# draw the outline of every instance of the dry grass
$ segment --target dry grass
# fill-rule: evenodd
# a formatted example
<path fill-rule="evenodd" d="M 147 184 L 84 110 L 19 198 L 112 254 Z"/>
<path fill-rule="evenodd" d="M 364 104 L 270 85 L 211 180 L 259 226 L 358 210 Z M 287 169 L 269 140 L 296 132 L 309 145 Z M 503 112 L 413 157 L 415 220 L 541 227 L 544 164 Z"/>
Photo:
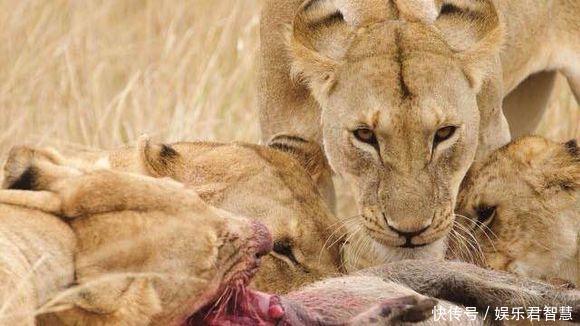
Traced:
<path fill-rule="evenodd" d="M 12 145 L 24 142 L 76 144 L 87 147 L 110 148 L 135 140 L 141 133 L 148 133 L 162 140 L 208 139 L 257 141 L 259 136 L 256 107 L 256 58 L 258 46 L 259 0 L 205 0 L 179 1 L 131 0 L 106 1 L 100 0 L 69 1 L 65 0 L 0 0 L 0 159 Z M 561 139 L 580 136 L 580 112 L 566 85 L 561 80 L 559 90 L 539 132 L 552 138 Z"/>
<path fill-rule="evenodd" d="M 4 152 L 13 144 L 27 141 L 36 143 L 54 139 L 94 147 L 113 147 L 133 140 L 144 132 L 169 140 L 201 138 L 226 140 L 235 139 L 251 141 L 258 139 L 255 97 L 255 80 L 259 9 L 257 0 L 230 0 L 156 1 L 152 0 L 100 1 L 34 0 L 0 1 L 0 151 Z"/>

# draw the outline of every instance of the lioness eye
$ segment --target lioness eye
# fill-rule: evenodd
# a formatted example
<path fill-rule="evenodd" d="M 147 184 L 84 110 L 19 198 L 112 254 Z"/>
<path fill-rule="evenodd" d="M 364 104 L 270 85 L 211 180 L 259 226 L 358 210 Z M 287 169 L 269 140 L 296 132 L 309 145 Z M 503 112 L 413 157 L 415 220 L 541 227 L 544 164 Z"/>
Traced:
<path fill-rule="evenodd" d="M 361 128 L 354 130 L 353 134 L 354 134 L 355 138 L 360 141 L 366 143 L 373 145 L 373 146 L 377 144 L 377 140 L 375 134 L 371 129 L 365 128 Z"/>
<path fill-rule="evenodd" d="M 434 137 L 434 146 L 452 137 L 456 131 L 457 127 L 453 126 L 447 126 L 437 130 Z"/>
<path fill-rule="evenodd" d="M 495 216 L 496 210 L 496 206 L 479 205 L 475 210 L 477 216 L 478 222 L 483 224 L 488 222 Z"/>

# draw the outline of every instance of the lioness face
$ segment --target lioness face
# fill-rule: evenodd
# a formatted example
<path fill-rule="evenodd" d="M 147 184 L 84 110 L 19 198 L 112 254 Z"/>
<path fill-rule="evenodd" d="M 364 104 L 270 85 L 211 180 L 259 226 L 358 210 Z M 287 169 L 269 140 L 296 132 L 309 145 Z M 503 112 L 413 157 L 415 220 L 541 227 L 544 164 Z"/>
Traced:
<path fill-rule="evenodd" d="M 482 252 L 467 253 L 468 257 L 479 258 L 481 263 L 495 269 L 508 271 L 525 276 L 545 279 L 560 278 L 572 282 L 577 282 L 580 226 L 580 158 L 578 149 L 574 142 L 564 144 L 552 142 L 539 137 L 527 137 L 518 140 L 495 152 L 487 159 L 474 165 L 465 180 L 460 193 L 457 211 L 461 216 L 458 233 L 463 235 L 465 239 L 473 239 L 475 243 L 459 244 L 450 248 L 456 254 L 460 254 L 462 248 L 474 248 L 478 245 Z"/>
<path fill-rule="evenodd" d="M 390 247 L 412 248 L 431 244 L 444 237 L 452 223 L 454 202 L 460 182 L 473 158 L 477 144 L 476 137 L 478 126 L 476 94 L 458 64 L 436 53 L 423 52 L 405 53 L 403 49 L 380 48 L 381 55 L 374 55 L 362 50 L 377 38 L 385 39 L 399 37 L 404 40 L 405 31 L 386 26 L 370 32 L 354 42 L 358 44 L 350 50 L 346 62 L 337 69 L 335 86 L 323 102 L 324 139 L 330 163 L 336 171 L 350 181 L 355 191 L 365 232 L 377 242 Z"/>
<path fill-rule="evenodd" d="M 460 182 L 474 158 L 478 144 L 480 118 L 477 99 L 488 60 L 479 60 L 483 54 L 491 56 L 492 48 L 487 43 L 484 50 L 475 44 L 469 51 L 461 52 L 449 45 L 448 38 L 436 25 L 419 21 L 400 19 L 393 12 L 374 22 L 360 23 L 360 19 L 350 17 L 349 7 L 335 8 L 329 1 L 312 1 L 301 8 L 295 19 L 289 43 L 294 73 L 305 80 L 321 107 L 324 145 L 330 164 L 336 172 L 349 180 L 356 195 L 363 231 L 388 253 L 396 253 L 403 257 L 433 256 L 442 257 L 445 237 L 454 221 L 453 209 Z"/>

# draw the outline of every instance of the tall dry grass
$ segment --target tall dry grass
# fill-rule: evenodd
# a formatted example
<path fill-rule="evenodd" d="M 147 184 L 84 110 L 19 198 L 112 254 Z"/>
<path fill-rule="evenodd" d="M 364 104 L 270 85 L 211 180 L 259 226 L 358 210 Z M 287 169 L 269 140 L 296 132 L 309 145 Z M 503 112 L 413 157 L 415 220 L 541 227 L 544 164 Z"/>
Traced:
<path fill-rule="evenodd" d="M 256 104 L 256 80 L 258 40 L 259 0 L 202 0 L 180 1 L 136 0 L 0 0 L 0 159 L 12 145 L 24 142 L 38 144 L 73 144 L 86 147 L 109 148 L 133 141 L 142 133 L 148 133 L 162 140 L 206 139 L 256 141 L 259 137 Z M 555 139 L 563 139 L 580 136 L 580 112 L 565 83 L 560 79 L 559 88 L 539 133 Z"/>
<path fill-rule="evenodd" d="M 103 1 L 95 0 L 72 1 L 65 0 L 0 1 L 0 152 L 5 152 L 10 146 L 24 141 L 38 143 L 53 141 L 70 142 L 92 147 L 113 147 L 133 140 L 144 132 L 169 140 L 201 138 L 226 140 L 235 139 L 252 141 L 258 138 L 255 104 L 256 56 L 258 44 L 259 2 L 250 0 L 219 0 L 167 1 L 145 0 Z"/>

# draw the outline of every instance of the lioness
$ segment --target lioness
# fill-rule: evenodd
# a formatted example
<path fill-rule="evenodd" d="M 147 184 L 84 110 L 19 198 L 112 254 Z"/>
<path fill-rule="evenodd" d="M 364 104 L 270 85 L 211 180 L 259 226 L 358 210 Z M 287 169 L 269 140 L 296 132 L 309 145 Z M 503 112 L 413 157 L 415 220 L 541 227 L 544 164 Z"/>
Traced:
<path fill-rule="evenodd" d="M 43 190 L 52 195 L 51 201 L 43 206 L 47 199 L 37 197 L 39 193 L 24 191 L 14 199 L 35 205 L 63 216 L 72 229 L 77 240 L 76 248 L 69 245 L 65 250 L 74 250 L 74 280 L 77 285 L 69 295 L 62 294 L 57 303 L 68 309 L 44 316 L 43 321 L 48 324 L 57 323 L 80 325 L 125 325 L 148 324 L 166 325 L 171 322 L 182 322 L 208 304 L 213 305 L 223 294 L 238 295 L 256 271 L 261 257 L 269 252 L 272 246 L 271 237 L 265 226 L 214 208 L 203 202 L 195 192 L 174 181 L 105 170 L 99 170 L 85 174 L 79 170 L 59 164 L 44 153 L 16 147 L 11 153 L 5 166 L 6 174 L 5 187 L 10 189 Z M 20 214 L 23 223 L 42 222 L 39 216 Z M 239 299 L 259 299 L 259 295 L 252 292 L 243 292 Z M 61 250 L 47 245 L 47 254 Z"/>
<path fill-rule="evenodd" d="M 29 163 L 25 153 L 32 152 L 39 158 L 66 166 L 86 168 L 104 167 L 156 177 L 169 177 L 186 185 L 197 192 L 204 201 L 219 208 L 260 221 L 270 229 L 274 240 L 273 251 L 262 259 L 262 267 L 254 279 L 253 284 L 259 290 L 280 293 L 285 293 L 301 286 L 339 273 L 342 269 L 339 251 L 345 234 L 341 224 L 331 212 L 323 195 L 315 185 L 326 183 L 330 178 L 330 171 L 320 147 L 315 142 L 301 141 L 281 136 L 273 140 L 268 147 L 244 143 L 181 142 L 172 144 L 156 144 L 143 136 L 137 146 L 115 150 L 84 154 L 76 152 L 64 157 L 54 150 L 23 147 L 14 149 L 9 155 L 5 173 L 7 183 L 15 183 L 24 166 Z"/>
<path fill-rule="evenodd" d="M 267 140 L 280 132 L 323 142 L 325 152 L 334 171 L 352 184 L 361 216 L 360 223 L 368 237 L 392 257 L 442 257 L 444 249 L 443 240 L 451 225 L 455 200 L 461 181 L 475 157 L 481 157 L 510 141 L 510 132 L 502 108 L 503 97 L 533 72 L 556 69 L 566 74 L 576 94 L 580 94 L 580 24 L 577 18 L 580 14 L 580 3 L 576 1 L 486 0 L 391 0 L 295 0 L 283 1 L 271 0 L 266 2 L 262 16 L 261 35 L 260 110 L 263 139 Z M 537 121 L 517 116 L 516 121 Z M 530 116 L 539 115 L 531 109 Z"/>
<path fill-rule="evenodd" d="M 72 230 L 56 216 L 44 212 L 33 206 L 28 205 L 19 191 L 0 190 L 0 325 L 34 325 L 35 316 L 40 306 L 46 303 L 51 297 L 71 284 L 74 280 L 74 272 L 73 259 L 75 240 Z M 36 193 L 30 195 L 46 203 L 42 208 L 52 204 L 45 194 Z"/>
<path fill-rule="evenodd" d="M 561 278 L 580 286 L 580 151 L 575 140 L 563 144 L 550 141 L 540 137 L 526 137 L 517 140 L 492 153 L 489 158 L 475 164 L 466 177 L 459 196 L 457 211 L 464 216 L 458 222 L 461 230 L 456 230 L 467 240 L 472 238 L 480 244 L 485 264 L 495 269 L 510 271 L 520 275 L 548 280 Z M 475 243 L 468 241 L 466 246 L 475 248 Z"/>

